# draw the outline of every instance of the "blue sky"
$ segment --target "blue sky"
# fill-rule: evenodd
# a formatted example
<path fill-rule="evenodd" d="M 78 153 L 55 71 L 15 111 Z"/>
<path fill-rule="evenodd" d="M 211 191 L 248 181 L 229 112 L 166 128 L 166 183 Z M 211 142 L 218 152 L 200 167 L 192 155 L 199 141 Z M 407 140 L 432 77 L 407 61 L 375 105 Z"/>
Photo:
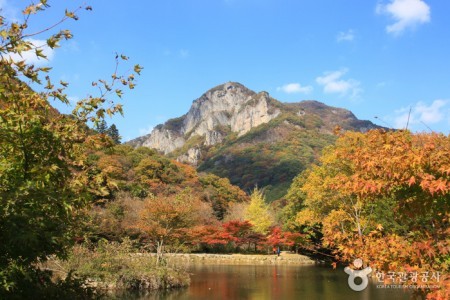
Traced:
<path fill-rule="evenodd" d="M 266 91 L 279 101 L 290 102 L 312 99 L 353 111 L 358 118 L 370 120 L 381 125 L 404 128 L 411 108 L 410 128 L 417 131 L 438 131 L 449 134 L 450 124 L 450 2 L 439 0 L 203 0 L 129 1 L 88 0 L 94 11 L 80 11 L 78 22 L 70 21 L 58 27 L 72 29 L 74 39 L 61 45 L 56 51 L 49 51 L 49 62 L 39 62 L 53 67 L 52 76 L 72 83 L 68 92 L 73 101 L 94 92 L 89 84 L 94 80 L 107 77 L 113 72 L 115 52 L 123 53 L 129 56 L 132 64 L 138 63 L 145 68 L 135 90 L 126 93 L 123 99 L 125 117 L 117 117 L 107 122 L 116 124 L 125 141 L 149 132 L 152 127 L 170 118 L 179 116 L 187 112 L 193 100 L 210 88 L 228 81 L 237 81 L 256 91 Z M 31 29 L 41 28 L 52 23 L 68 8 L 74 8 L 85 1 L 49 1 L 51 8 L 31 21 Z M 0 0 L 0 7 L 10 20 L 20 19 L 20 8 L 29 1 Z M 70 111 L 67 107 L 57 107 L 61 110 Z"/>

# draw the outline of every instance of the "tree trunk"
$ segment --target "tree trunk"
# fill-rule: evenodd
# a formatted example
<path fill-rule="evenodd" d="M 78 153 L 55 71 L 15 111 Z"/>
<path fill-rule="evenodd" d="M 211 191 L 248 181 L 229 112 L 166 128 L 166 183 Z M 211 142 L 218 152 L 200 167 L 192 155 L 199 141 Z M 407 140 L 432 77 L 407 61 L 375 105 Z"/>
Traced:
<path fill-rule="evenodd" d="M 158 266 L 162 264 L 163 254 L 163 241 L 162 239 L 159 241 L 157 241 L 157 246 L 156 261 L 156 265 Z"/>

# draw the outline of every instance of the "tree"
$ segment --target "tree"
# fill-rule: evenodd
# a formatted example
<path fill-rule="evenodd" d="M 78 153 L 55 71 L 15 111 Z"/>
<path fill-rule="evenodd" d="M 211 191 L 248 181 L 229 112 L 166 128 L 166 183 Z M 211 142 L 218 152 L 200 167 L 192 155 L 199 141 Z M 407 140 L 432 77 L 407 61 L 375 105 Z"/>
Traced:
<path fill-rule="evenodd" d="M 45 75 L 51 68 L 30 65 L 19 57 L 25 52 L 35 53 L 37 57 L 46 58 L 41 48 L 33 44 L 30 38 L 50 32 L 54 26 L 33 33 L 28 31 L 29 22 L 35 14 L 48 8 L 47 1 L 42 0 L 37 4 L 32 4 L 24 9 L 24 22 L 8 24 L 3 16 L 0 17 L 0 241 L 0 297 L 7 297 L 13 293 L 17 295 L 24 295 L 25 291 L 42 288 L 44 284 L 37 279 L 48 278 L 48 274 L 40 272 L 35 267 L 36 262 L 46 260 L 49 255 L 64 256 L 73 239 L 78 223 L 79 212 L 90 201 L 89 188 L 96 184 L 89 179 L 89 169 L 85 166 L 87 149 L 106 147 L 109 142 L 100 136 L 91 135 L 85 122 L 90 121 L 97 125 L 106 114 L 122 113 L 121 105 L 104 106 L 106 99 L 118 92 L 112 88 L 117 82 L 124 82 L 131 88 L 134 84 L 134 73 L 127 77 L 117 75 L 109 82 L 103 80 L 93 83 L 99 87 L 99 95 L 89 97 L 78 102 L 70 116 L 59 114 L 49 103 L 50 97 L 69 104 L 64 90 L 68 83 L 61 82 L 56 87 L 52 82 L 50 77 Z M 69 30 L 61 30 L 46 38 L 48 47 L 55 48 L 60 41 L 72 38 Z M 75 11 L 66 11 L 65 15 L 57 24 L 61 23 L 69 19 L 79 19 L 75 14 L 81 7 Z M 43 91 L 36 93 L 21 80 L 28 80 L 32 83 L 40 85 Z M 121 58 L 116 56 L 116 70 Z M 139 72 L 141 68 L 137 65 L 135 71 Z"/>
<path fill-rule="evenodd" d="M 108 129 L 108 125 L 105 120 L 101 120 L 97 125 L 95 128 L 96 129 L 98 133 L 105 134 L 106 134 L 106 133 Z"/>
<path fill-rule="evenodd" d="M 360 258 L 374 269 L 386 272 L 439 272 L 443 274 L 449 269 L 450 263 L 449 257 L 450 247 L 448 236 L 450 232 L 449 212 L 450 194 L 450 136 L 433 133 L 428 134 L 424 133 L 414 134 L 408 131 L 391 131 L 387 132 L 375 130 L 364 133 L 346 133 L 340 136 L 335 146 L 327 149 L 321 159 L 321 165 L 313 167 L 301 190 L 306 193 L 305 208 L 298 215 L 297 219 L 300 224 L 319 222 L 323 225 L 324 245 L 332 248 L 339 259 L 345 262 L 349 262 L 356 258 Z M 427 283 L 439 286 L 439 291 L 418 287 L 417 292 L 428 295 L 429 299 L 449 299 L 448 295 L 450 282 L 448 278 L 440 281 L 435 277 L 429 279 Z M 420 284 L 409 279 L 408 284 Z"/>
<path fill-rule="evenodd" d="M 253 226 L 249 221 L 232 220 L 224 223 L 219 227 L 211 225 L 198 227 L 195 231 L 195 239 L 209 246 L 213 246 L 214 247 L 219 245 L 233 247 L 234 251 L 238 251 L 240 247 L 247 245 L 247 249 L 250 249 L 252 245 L 254 245 L 255 252 L 258 244 L 262 243 L 265 239 L 263 235 L 254 231 Z"/>
<path fill-rule="evenodd" d="M 159 265 L 164 263 L 163 255 L 165 246 L 177 243 L 183 243 L 188 241 L 190 236 L 189 230 L 196 224 L 195 201 L 187 193 L 177 195 L 163 198 L 150 197 L 146 199 L 143 209 L 140 213 L 136 228 L 143 233 L 146 238 L 151 242 L 156 250 L 157 258 L 156 263 Z"/>
<path fill-rule="evenodd" d="M 223 220 L 224 217 L 230 206 L 237 203 L 248 202 L 248 197 L 238 186 L 233 186 L 227 178 L 222 178 L 217 176 L 213 174 L 203 174 L 200 178 L 200 182 L 204 190 L 203 197 L 204 200 L 211 203 L 215 214 L 218 220 Z"/>
<path fill-rule="evenodd" d="M 304 206 L 303 202 L 305 201 L 306 196 L 302 189 L 304 183 L 309 171 L 307 169 L 294 178 L 292 183 L 285 198 L 286 200 L 286 204 L 281 210 L 279 217 L 280 221 L 283 225 L 283 229 L 293 231 L 299 227 L 296 221 L 296 217 L 298 213 Z"/>
<path fill-rule="evenodd" d="M 264 235 L 268 233 L 270 227 L 273 223 L 273 219 L 269 212 L 268 206 L 266 205 L 262 191 L 256 188 L 251 195 L 250 203 L 246 211 L 245 215 L 246 219 L 250 221 L 254 228 L 254 231 Z"/>
<path fill-rule="evenodd" d="M 109 137 L 111 137 L 111 138 L 115 144 L 120 144 L 121 142 L 121 138 L 119 134 L 119 132 L 115 124 L 112 124 L 108 129 L 106 132 Z"/>
<path fill-rule="evenodd" d="M 105 120 L 101 120 L 96 127 L 97 132 L 101 134 L 106 134 L 108 129 L 108 128 L 107 124 Z"/>
<path fill-rule="evenodd" d="M 283 231 L 279 226 L 274 226 L 271 230 L 270 234 L 268 235 L 266 243 L 271 246 L 274 247 L 288 246 L 289 247 L 295 247 L 295 250 L 297 250 L 297 245 L 303 245 L 305 242 L 304 235 L 301 234 L 296 232 Z"/>

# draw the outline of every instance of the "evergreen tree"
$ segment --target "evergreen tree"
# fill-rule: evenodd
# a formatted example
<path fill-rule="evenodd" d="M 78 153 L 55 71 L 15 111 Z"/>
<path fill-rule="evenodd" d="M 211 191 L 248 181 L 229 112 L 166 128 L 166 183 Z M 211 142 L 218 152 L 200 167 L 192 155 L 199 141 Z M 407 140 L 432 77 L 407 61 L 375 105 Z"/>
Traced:
<path fill-rule="evenodd" d="M 105 120 L 101 120 L 96 127 L 96 129 L 98 132 L 98 133 L 102 134 L 106 134 L 108 129 L 108 128 L 107 124 Z"/>
<path fill-rule="evenodd" d="M 119 134 L 119 132 L 115 124 L 112 124 L 108 129 L 106 133 L 107 135 L 111 137 L 116 144 L 120 144 L 121 142 L 121 138 Z"/>

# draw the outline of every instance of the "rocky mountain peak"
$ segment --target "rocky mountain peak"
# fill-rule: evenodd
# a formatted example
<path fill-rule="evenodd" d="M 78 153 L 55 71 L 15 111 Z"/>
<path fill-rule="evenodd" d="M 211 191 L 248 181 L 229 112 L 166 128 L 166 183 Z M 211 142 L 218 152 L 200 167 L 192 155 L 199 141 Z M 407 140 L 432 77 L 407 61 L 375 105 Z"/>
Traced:
<path fill-rule="evenodd" d="M 333 143 L 337 137 L 332 133 L 337 125 L 343 130 L 364 131 L 379 127 L 371 122 L 360 120 L 349 110 L 330 106 L 314 100 L 309 100 L 293 103 L 283 103 L 271 98 L 267 92 L 255 92 L 236 82 L 228 82 L 210 89 L 193 102 L 188 112 L 179 118 L 175 118 L 155 127 L 152 133 L 129 142 L 133 147 L 144 146 L 156 149 L 172 158 L 195 165 L 199 171 L 212 173 L 229 179 L 231 183 L 238 185 L 245 190 L 252 190 L 255 185 L 265 188 L 267 199 L 272 200 L 283 197 L 293 178 L 318 158 L 324 147 Z"/>
<path fill-rule="evenodd" d="M 242 107 L 254 97 L 256 93 L 248 89 L 240 83 L 233 82 L 229 82 L 213 88 L 206 92 L 201 97 L 194 101 L 183 123 L 183 133 L 188 133 L 202 136 L 212 131 L 218 126 L 230 126 L 232 116 L 239 112 Z"/>
<path fill-rule="evenodd" d="M 224 137 L 223 130 L 237 133 L 239 136 L 244 134 L 253 128 L 267 122 L 276 117 L 281 112 L 277 109 L 269 109 L 270 98 L 267 92 L 256 93 L 238 82 L 229 82 L 217 86 L 209 90 L 193 102 L 191 107 L 187 114 L 179 118 L 171 119 L 162 125 L 158 125 L 149 135 L 130 141 L 130 144 L 137 146 L 145 146 L 156 149 L 166 154 L 173 152 L 174 150 L 184 146 L 187 140 L 195 136 L 200 136 L 203 140 L 203 144 L 208 146 L 213 145 L 222 141 Z M 189 157 L 188 161 L 195 163 L 195 159 Z M 197 155 L 198 151 L 189 151 Z"/>
<path fill-rule="evenodd" d="M 231 136 L 241 141 L 259 142 L 266 143 L 281 142 L 287 135 L 296 130 L 310 130 L 330 135 L 337 124 L 345 130 L 353 130 L 364 131 L 377 127 L 370 122 L 358 120 L 353 113 L 345 109 L 328 106 L 323 103 L 313 100 L 308 100 L 296 103 L 282 103 L 274 99 L 265 91 L 257 93 L 237 82 L 228 82 L 210 89 L 193 102 L 188 112 L 183 116 L 169 120 L 163 124 L 156 126 L 150 134 L 128 142 L 134 147 L 143 146 L 153 148 L 165 154 L 169 154 L 178 160 L 196 165 L 209 156 L 208 151 L 215 145 L 222 143 L 224 139 Z M 268 124 L 263 130 L 258 126 Z M 255 130 L 259 132 L 255 136 Z M 268 125 L 273 120 L 272 125 Z"/>

